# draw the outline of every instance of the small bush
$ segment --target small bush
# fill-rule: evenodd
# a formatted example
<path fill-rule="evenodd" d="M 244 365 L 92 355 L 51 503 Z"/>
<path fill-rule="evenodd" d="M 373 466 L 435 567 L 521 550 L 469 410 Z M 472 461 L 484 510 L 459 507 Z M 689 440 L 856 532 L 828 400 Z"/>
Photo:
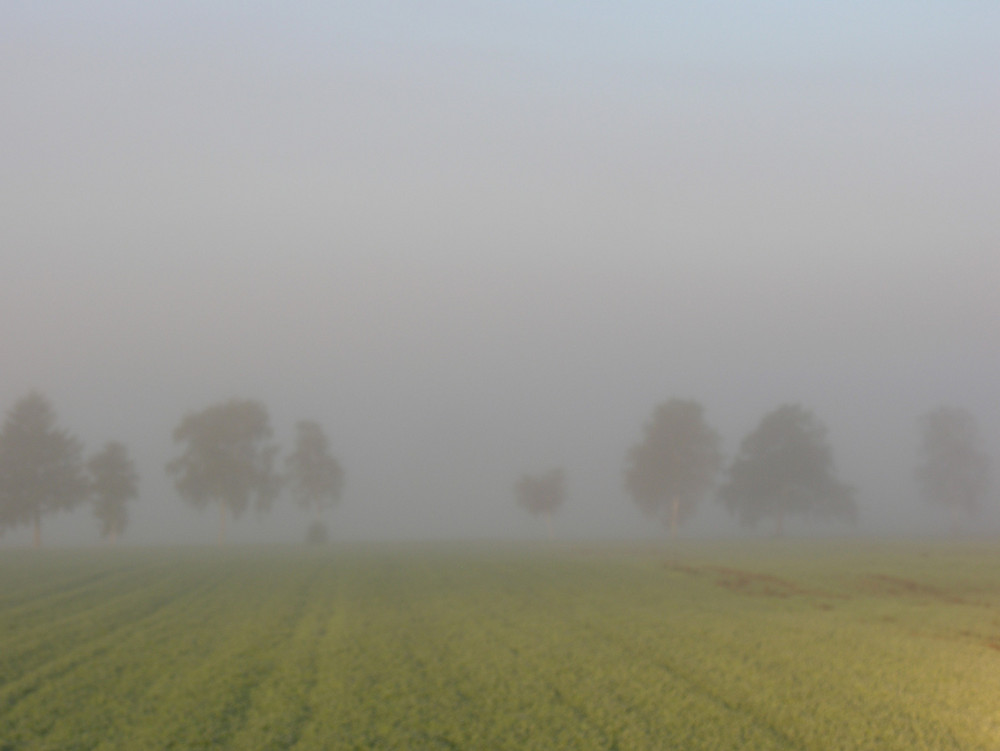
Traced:
<path fill-rule="evenodd" d="M 326 524 L 321 521 L 313 521 L 308 527 L 305 540 L 308 545 L 326 545 L 329 541 L 329 532 Z"/>

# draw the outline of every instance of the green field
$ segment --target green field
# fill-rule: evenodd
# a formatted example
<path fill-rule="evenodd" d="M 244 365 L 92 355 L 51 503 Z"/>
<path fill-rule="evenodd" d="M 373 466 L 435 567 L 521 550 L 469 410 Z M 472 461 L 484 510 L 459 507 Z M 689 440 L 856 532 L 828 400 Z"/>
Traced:
<path fill-rule="evenodd" d="M 1000 749 L 1000 544 L 763 542 L 650 547 L 381 546 L 317 549 L 0 551 L 0 749 L 409 749 Z"/>

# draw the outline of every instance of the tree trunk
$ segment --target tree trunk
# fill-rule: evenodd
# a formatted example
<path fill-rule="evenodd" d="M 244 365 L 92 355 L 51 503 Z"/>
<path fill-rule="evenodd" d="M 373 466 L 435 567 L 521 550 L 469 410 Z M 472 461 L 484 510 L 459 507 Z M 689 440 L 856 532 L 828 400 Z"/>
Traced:
<path fill-rule="evenodd" d="M 669 522 L 669 535 L 671 540 L 676 539 L 679 519 L 680 503 L 680 498 L 676 495 L 672 501 Z"/>
<path fill-rule="evenodd" d="M 220 525 L 218 539 L 218 545 L 223 546 L 225 542 L 226 518 L 226 508 L 224 500 L 220 499 L 219 503 L 220 517 Z"/>
<path fill-rule="evenodd" d="M 36 513 L 33 522 L 33 547 L 37 549 L 41 547 L 41 529 L 40 514 Z"/>
<path fill-rule="evenodd" d="M 117 537 L 117 527 L 112 527 L 109 534 L 109 543 L 112 547 L 116 545 Z"/>

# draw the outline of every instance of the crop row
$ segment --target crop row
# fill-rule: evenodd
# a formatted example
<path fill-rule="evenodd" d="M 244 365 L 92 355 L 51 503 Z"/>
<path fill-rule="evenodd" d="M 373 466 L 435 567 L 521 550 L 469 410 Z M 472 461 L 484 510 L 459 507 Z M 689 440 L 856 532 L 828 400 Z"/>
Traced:
<path fill-rule="evenodd" d="M 684 556 L 665 565 L 663 554 L 595 554 L 457 550 L 449 552 L 396 549 L 334 553 L 283 551 L 124 551 L 121 556 L 0 556 L 0 749 L 554 748 L 983 749 L 996 747 L 1000 716 L 994 700 L 1000 687 L 1000 653 L 988 643 L 1000 630 L 1000 575 L 989 573 L 987 553 L 928 562 L 908 551 L 857 558 L 749 557 L 717 551 Z M 867 586 L 880 576 L 897 583 L 891 596 Z M 733 578 L 771 582 L 769 587 L 732 587 Z M 903 587 L 903 573 L 927 575 Z M 963 596 L 936 596 L 950 586 Z"/>

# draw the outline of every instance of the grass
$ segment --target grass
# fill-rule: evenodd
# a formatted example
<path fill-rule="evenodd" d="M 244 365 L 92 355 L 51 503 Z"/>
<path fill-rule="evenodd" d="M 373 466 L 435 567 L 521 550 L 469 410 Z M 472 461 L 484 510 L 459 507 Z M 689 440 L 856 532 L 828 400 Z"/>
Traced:
<path fill-rule="evenodd" d="M 664 547 L 386 546 L 323 550 L 287 549 L 60 551 L 0 553 L 0 749 L 352 749 L 391 748 L 492 749 L 995 749 L 1000 747 L 1000 548 L 982 543 L 691 543 Z"/>

